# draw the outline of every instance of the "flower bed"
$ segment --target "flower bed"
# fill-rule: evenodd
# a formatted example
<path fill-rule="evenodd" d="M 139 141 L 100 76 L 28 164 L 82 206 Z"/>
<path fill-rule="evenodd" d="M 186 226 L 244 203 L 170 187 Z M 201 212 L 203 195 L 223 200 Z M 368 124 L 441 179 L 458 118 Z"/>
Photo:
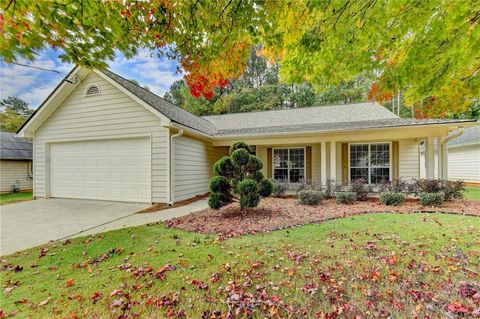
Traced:
<path fill-rule="evenodd" d="M 316 223 L 332 219 L 367 213 L 384 212 L 409 213 L 416 212 L 440 212 L 480 216 L 480 201 L 457 200 L 445 203 L 442 208 L 421 206 L 416 199 L 409 199 L 401 206 L 388 206 L 381 204 L 376 197 L 363 202 L 357 202 L 352 205 L 339 205 L 332 199 L 323 200 L 321 204 L 313 206 L 300 205 L 295 198 L 264 198 L 258 207 L 249 209 L 243 214 L 239 213 L 238 204 L 230 204 L 218 210 L 208 209 L 181 217 L 172 219 L 166 222 L 167 226 L 206 234 L 215 233 L 223 238 L 293 227 L 311 223 Z"/>

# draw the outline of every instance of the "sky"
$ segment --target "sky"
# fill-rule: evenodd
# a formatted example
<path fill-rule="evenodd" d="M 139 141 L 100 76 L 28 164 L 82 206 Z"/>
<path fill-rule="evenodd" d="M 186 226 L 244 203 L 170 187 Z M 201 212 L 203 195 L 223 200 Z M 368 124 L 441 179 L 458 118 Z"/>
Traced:
<path fill-rule="evenodd" d="M 39 54 L 34 62 L 19 59 L 17 62 L 47 69 L 50 69 L 62 72 L 62 74 L 55 73 L 17 65 L 0 62 L 0 99 L 10 96 L 14 96 L 22 99 L 29 103 L 32 109 L 36 109 L 52 91 L 69 71 L 73 68 L 72 64 L 62 62 L 59 58 L 60 53 L 52 49 L 49 49 Z M 162 58 L 151 56 L 147 51 L 142 51 L 131 59 L 126 59 L 122 54 L 118 54 L 116 58 L 108 63 L 110 70 L 128 79 L 136 79 L 142 86 L 147 85 L 151 91 L 161 96 L 167 91 L 173 82 L 182 78 L 182 75 L 177 73 L 177 62 Z"/>

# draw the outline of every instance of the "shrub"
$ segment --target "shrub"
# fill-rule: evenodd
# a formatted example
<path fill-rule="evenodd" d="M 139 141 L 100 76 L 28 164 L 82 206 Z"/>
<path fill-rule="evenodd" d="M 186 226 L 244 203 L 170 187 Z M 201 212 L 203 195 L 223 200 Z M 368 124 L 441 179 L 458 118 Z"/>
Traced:
<path fill-rule="evenodd" d="M 208 205 L 212 208 L 217 209 L 229 203 L 230 203 L 230 199 L 223 193 L 218 192 L 215 192 L 211 193 L 209 198 L 208 201 Z"/>
<path fill-rule="evenodd" d="M 226 177 L 231 175 L 234 171 L 234 167 L 230 157 L 226 156 L 224 156 L 214 164 L 214 171 L 215 175 L 218 175 Z"/>
<path fill-rule="evenodd" d="M 261 160 L 257 157 L 253 155 L 250 155 L 247 165 L 247 171 L 252 172 L 259 171 L 263 168 L 263 164 Z"/>
<path fill-rule="evenodd" d="M 350 190 L 352 192 L 356 193 L 356 196 L 357 200 L 363 201 L 367 199 L 368 195 L 371 191 L 371 189 L 369 185 L 362 179 L 357 179 L 351 183 Z"/>
<path fill-rule="evenodd" d="M 395 180 L 385 182 L 380 184 L 379 187 L 379 191 L 382 192 L 404 193 L 409 193 L 409 185 L 406 181 L 399 179 L 393 179 Z"/>
<path fill-rule="evenodd" d="M 460 180 L 456 181 L 443 180 L 439 179 L 422 179 L 418 180 L 415 180 L 413 184 L 410 188 L 410 191 L 417 196 L 422 193 L 433 193 L 444 192 L 444 199 L 447 201 L 451 200 L 455 198 L 462 198 L 465 189 L 464 182 Z"/>
<path fill-rule="evenodd" d="M 302 180 L 296 190 L 297 194 L 297 196 L 299 192 L 303 190 L 320 190 L 318 186 L 313 182 L 310 180 Z"/>
<path fill-rule="evenodd" d="M 298 200 L 300 204 L 305 205 L 315 205 L 319 203 L 323 199 L 323 195 L 320 191 L 312 189 L 308 189 L 304 190 L 301 190 L 298 194 Z"/>
<path fill-rule="evenodd" d="M 235 142 L 230 149 L 230 156 L 225 156 L 215 163 L 213 168 L 215 175 L 210 181 L 209 186 L 211 193 L 208 203 L 211 208 L 219 208 L 231 202 L 235 192 L 240 195 L 239 199 L 241 208 L 252 207 L 257 206 L 260 200 L 260 196 L 269 196 L 273 190 L 273 183 L 265 178 L 261 171 L 263 165 L 259 158 L 250 154 L 250 148 L 245 142 Z"/>
<path fill-rule="evenodd" d="M 255 207 L 259 204 L 260 200 L 260 195 L 257 193 L 249 193 L 251 194 L 242 195 L 240 198 L 240 207 L 242 208 Z"/>
<path fill-rule="evenodd" d="M 233 152 L 239 149 L 244 149 L 248 151 L 248 153 L 251 153 L 251 149 L 249 145 L 244 142 L 240 141 L 238 141 L 233 143 L 229 150 L 229 155 L 232 155 Z"/>
<path fill-rule="evenodd" d="M 274 181 L 274 189 L 273 193 L 275 197 L 281 197 L 285 195 L 287 189 L 287 185 L 285 183 L 281 183 L 277 181 Z"/>
<path fill-rule="evenodd" d="M 387 191 L 389 192 L 384 192 L 380 194 L 380 202 L 386 205 L 391 206 L 398 206 L 403 204 L 405 200 L 406 197 L 404 193 L 398 192 L 393 192 Z"/>
<path fill-rule="evenodd" d="M 465 185 L 463 181 L 459 180 L 455 181 L 450 181 L 446 180 L 445 179 L 444 184 L 442 191 L 444 192 L 445 196 L 445 200 L 448 201 L 454 199 L 459 199 L 463 198 L 463 194 L 465 190 Z"/>
<path fill-rule="evenodd" d="M 274 187 L 273 183 L 269 180 L 264 178 L 258 183 L 259 185 L 259 192 L 260 196 L 264 197 L 268 197 L 269 196 L 273 193 L 274 189 Z"/>
<path fill-rule="evenodd" d="M 353 204 L 357 199 L 357 194 L 354 192 L 337 192 L 335 198 L 336 196 L 336 202 L 339 204 Z"/>
<path fill-rule="evenodd" d="M 336 180 L 332 179 L 327 179 L 326 183 L 323 187 L 324 196 L 327 198 L 331 198 L 334 197 L 336 192 L 340 191 L 341 187 L 341 186 L 337 184 Z"/>
<path fill-rule="evenodd" d="M 231 155 L 231 160 L 234 166 L 246 166 L 250 159 L 250 155 L 248 151 L 244 149 L 236 149 Z"/>
<path fill-rule="evenodd" d="M 443 205 L 445 198 L 445 194 L 442 192 L 437 192 L 433 193 L 420 193 L 419 198 L 421 205 L 426 206 L 434 206 L 439 207 L 443 206 Z"/>
<path fill-rule="evenodd" d="M 221 176 L 215 176 L 210 180 L 209 185 L 209 189 L 211 193 L 219 192 L 224 194 L 228 192 L 230 187 L 230 186 L 228 182 L 225 177 Z"/>

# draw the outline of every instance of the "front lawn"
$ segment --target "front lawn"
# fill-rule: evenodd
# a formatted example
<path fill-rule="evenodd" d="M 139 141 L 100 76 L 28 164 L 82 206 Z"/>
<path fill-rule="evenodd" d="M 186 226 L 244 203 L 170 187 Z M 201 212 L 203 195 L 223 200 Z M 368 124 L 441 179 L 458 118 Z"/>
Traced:
<path fill-rule="evenodd" d="M 465 198 L 471 200 L 480 200 L 480 188 L 476 187 L 466 187 L 465 192 Z"/>
<path fill-rule="evenodd" d="M 0 194 L 0 205 L 8 204 L 18 202 L 31 200 L 33 199 L 32 192 L 20 192 L 20 193 Z"/>
<path fill-rule="evenodd" d="M 320 224 L 239 237 L 220 241 L 213 235 L 202 235 L 166 227 L 162 224 L 125 229 L 51 245 L 4 257 L 1 264 L 2 297 L 0 303 L 4 315 L 16 311 L 16 317 L 101 318 L 135 318 L 181 317 L 192 318 L 225 318 L 228 310 L 239 317 L 348 318 L 423 317 L 437 318 L 480 315 L 480 217 L 440 214 L 368 214 L 333 220 Z"/>

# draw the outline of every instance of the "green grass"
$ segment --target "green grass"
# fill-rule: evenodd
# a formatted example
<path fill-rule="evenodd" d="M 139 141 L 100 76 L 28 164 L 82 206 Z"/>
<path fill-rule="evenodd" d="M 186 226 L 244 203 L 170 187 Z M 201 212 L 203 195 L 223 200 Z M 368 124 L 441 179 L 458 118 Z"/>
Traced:
<path fill-rule="evenodd" d="M 465 190 L 465 198 L 471 200 L 480 200 L 480 188 L 472 187 L 466 187 Z"/>
<path fill-rule="evenodd" d="M 343 311 L 348 319 L 358 315 L 362 317 L 445 317 L 448 307 L 463 306 L 469 311 L 475 308 L 473 299 L 459 294 L 463 282 L 478 282 L 480 263 L 480 218 L 445 214 L 370 214 L 334 220 L 325 223 L 219 241 L 212 235 L 203 235 L 167 228 L 162 224 L 123 229 L 85 238 L 75 239 L 70 243 L 49 245 L 45 256 L 40 258 L 40 247 L 2 258 L 0 277 L 2 286 L 0 307 L 6 313 L 16 310 L 16 317 L 55 318 L 119 317 L 124 311 L 129 319 L 136 313 L 142 318 L 157 318 L 185 314 L 186 318 L 199 318 L 204 314 L 211 319 L 213 311 L 228 312 L 228 304 L 232 310 L 249 311 L 254 318 L 277 317 L 321 317 L 329 312 Z M 153 269 L 152 275 L 166 264 L 174 266 L 175 270 L 166 271 L 163 279 L 151 276 L 148 271 L 149 266 Z M 241 308 L 246 297 L 253 299 L 248 308 Z M 21 271 L 15 272 L 15 266 L 24 267 Z M 211 279 L 213 274 L 218 274 L 218 281 Z M 94 303 L 91 296 L 98 296 L 98 301 Z"/>
<path fill-rule="evenodd" d="M 32 200 L 33 199 L 32 192 L 23 192 L 19 193 L 1 194 L 0 195 L 0 205 L 2 205 L 16 202 Z"/>

